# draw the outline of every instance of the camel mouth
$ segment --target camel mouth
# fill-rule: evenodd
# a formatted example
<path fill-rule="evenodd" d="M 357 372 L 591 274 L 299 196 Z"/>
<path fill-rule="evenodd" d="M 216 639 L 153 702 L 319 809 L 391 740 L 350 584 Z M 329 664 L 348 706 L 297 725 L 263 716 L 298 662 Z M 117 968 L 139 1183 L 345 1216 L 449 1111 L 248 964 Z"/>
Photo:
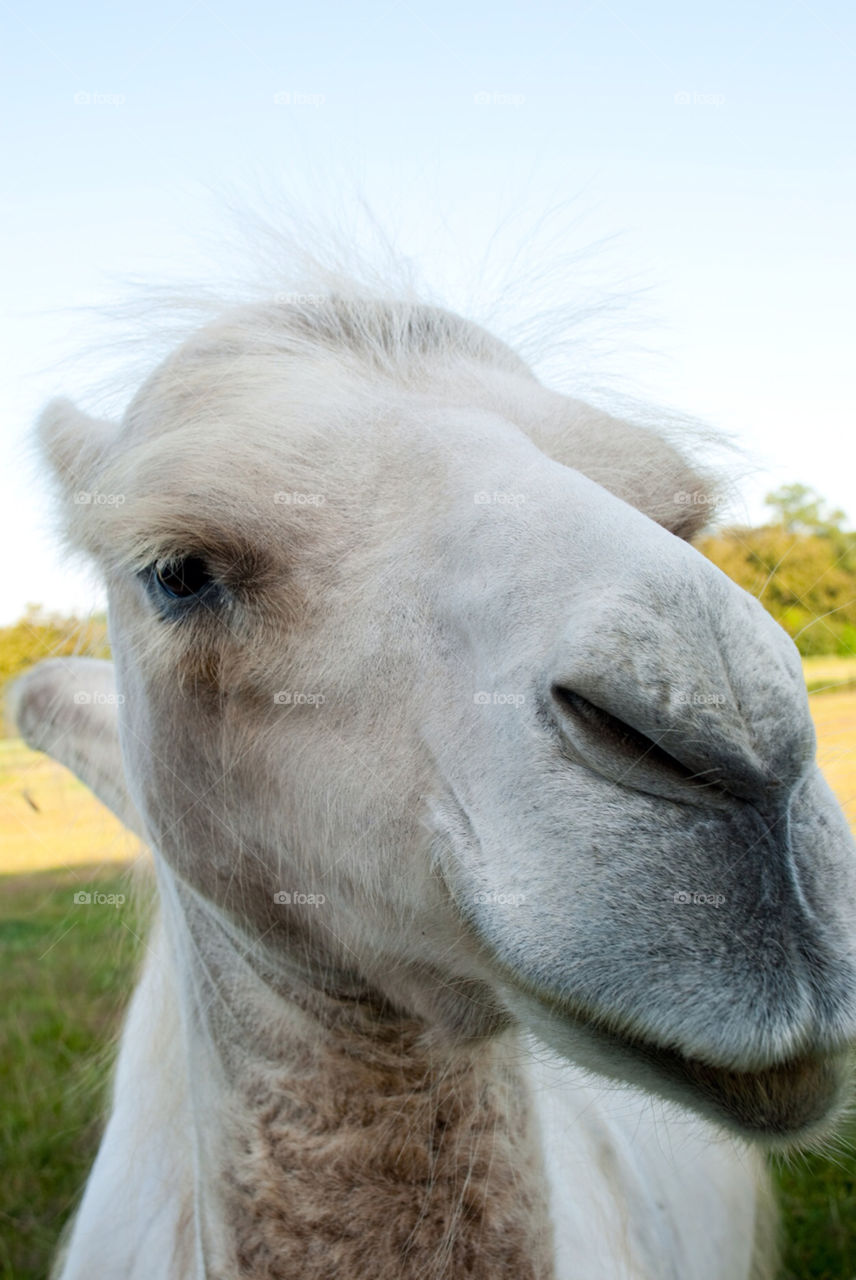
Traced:
<path fill-rule="evenodd" d="M 508 1006 L 532 1033 L 560 1055 L 595 1074 L 639 1088 L 696 1113 L 731 1134 L 773 1148 L 810 1147 L 830 1133 L 852 1099 L 855 1063 L 852 1045 L 842 1041 L 821 1049 L 806 1049 L 756 1068 L 737 1068 L 716 1063 L 608 1024 L 596 1017 L 537 997 L 533 1008 L 531 993 L 521 1004 L 512 996 Z"/>
<path fill-rule="evenodd" d="M 521 1003 L 507 986 L 505 993 L 509 1009 L 536 1037 L 561 1056 L 596 1075 L 639 1088 L 684 1107 L 738 1137 L 762 1143 L 772 1149 L 809 1146 L 828 1135 L 840 1119 L 852 1096 L 855 1064 L 851 1046 L 842 1041 L 823 1049 L 807 1049 L 756 1068 L 738 1068 L 719 1064 L 608 1025 L 578 1009 L 573 1010 L 528 994 Z"/>
<path fill-rule="evenodd" d="M 716 1065 L 648 1042 L 614 1036 L 615 1041 L 667 1083 L 661 1091 L 746 1137 L 786 1142 L 807 1141 L 830 1125 L 843 1104 L 851 1076 L 849 1055 L 844 1051 L 805 1052 L 755 1070 L 738 1070 Z"/>
<path fill-rule="evenodd" d="M 827 1121 L 839 1101 L 848 1073 L 843 1055 L 804 1054 L 754 1072 L 712 1067 L 698 1060 L 684 1059 L 683 1065 L 686 1081 L 715 1107 L 726 1109 L 732 1123 L 736 1122 L 743 1132 L 759 1136 L 788 1138 L 804 1134 Z"/>

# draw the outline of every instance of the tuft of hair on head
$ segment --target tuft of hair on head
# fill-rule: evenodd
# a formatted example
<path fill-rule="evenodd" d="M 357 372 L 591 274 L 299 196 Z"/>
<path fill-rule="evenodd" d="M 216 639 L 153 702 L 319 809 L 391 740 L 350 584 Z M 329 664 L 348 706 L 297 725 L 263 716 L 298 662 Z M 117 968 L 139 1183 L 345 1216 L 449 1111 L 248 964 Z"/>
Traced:
<path fill-rule="evenodd" d="M 409 381 L 440 359 L 466 360 L 525 377 L 561 373 L 545 380 L 616 425 L 614 439 L 591 457 L 591 477 L 638 506 L 640 493 L 649 499 L 642 509 L 683 538 L 697 537 L 728 506 L 735 480 L 736 452 L 723 435 L 676 411 L 652 405 L 622 389 L 628 380 L 603 369 L 604 360 L 630 357 L 628 310 L 641 291 L 597 281 L 604 243 L 579 251 L 579 230 L 567 204 L 554 207 L 527 228 L 512 221 L 486 239 L 490 248 L 472 270 L 478 278 L 462 286 L 465 272 L 444 299 L 418 276 L 413 256 L 406 255 L 364 201 L 357 197 L 345 215 L 312 216 L 278 199 L 273 214 L 233 209 L 233 235 L 218 238 L 216 257 L 234 264 L 221 283 L 161 288 L 133 283 L 128 301 L 109 310 L 110 338 L 97 344 L 99 356 L 118 361 L 121 372 L 92 387 L 97 399 L 113 407 L 178 348 L 226 352 L 235 343 L 249 350 L 310 354 L 324 347 L 378 374 Z M 62 402 L 50 403 L 38 428 L 45 452 L 65 485 L 85 490 L 117 429 Z M 127 356 L 138 353 L 132 377 Z"/>

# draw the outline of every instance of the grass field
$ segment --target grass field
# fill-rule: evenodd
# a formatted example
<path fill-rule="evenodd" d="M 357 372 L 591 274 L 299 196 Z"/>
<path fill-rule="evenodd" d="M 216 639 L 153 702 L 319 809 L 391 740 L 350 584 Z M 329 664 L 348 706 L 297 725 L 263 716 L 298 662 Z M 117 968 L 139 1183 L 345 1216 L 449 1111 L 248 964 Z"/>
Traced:
<path fill-rule="evenodd" d="M 128 866 L 142 855 L 138 842 L 65 770 L 13 740 L 0 741 L 0 1085 L 3 1101 L 0 1123 L 0 1277 L 4 1280 L 42 1280 L 62 1225 L 73 1207 L 97 1146 L 113 1038 L 133 980 L 144 930 L 141 908 L 132 891 Z M 786 1244 L 782 1280 L 856 1280 L 856 1155 L 845 1134 L 833 1158 L 798 1156 L 775 1170 L 784 1212 Z M 821 764 L 856 832 L 856 687 L 856 663 L 846 670 L 827 658 L 806 663 L 809 683 L 839 688 L 812 697 Z M 80 892 L 125 897 L 119 905 L 74 902 Z"/>
<path fill-rule="evenodd" d="M 129 892 L 128 877 L 107 864 L 77 867 L 3 877 L 0 925 L 0 1008 L 0 1084 L 3 1100 L 0 1136 L 2 1177 L 2 1229 L 0 1233 L 0 1274 L 4 1280 L 29 1280 L 44 1277 L 61 1226 L 73 1207 L 97 1146 L 111 1043 L 124 999 L 132 984 L 141 933 Z M 73 897 L 83 887 L 107 894 L 125 894 L 123 907 L 74 905 Z"/>

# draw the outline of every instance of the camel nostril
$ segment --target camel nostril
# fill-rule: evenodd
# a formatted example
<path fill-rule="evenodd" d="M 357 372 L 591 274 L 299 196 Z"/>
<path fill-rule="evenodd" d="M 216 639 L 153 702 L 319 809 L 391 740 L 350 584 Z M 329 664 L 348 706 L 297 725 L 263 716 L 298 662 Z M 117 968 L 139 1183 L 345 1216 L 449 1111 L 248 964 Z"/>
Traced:
<path fill-rule="evenodd" d="M 684 783 L 692 781 L 701 786 L 708 780 L 684 764 L 651 737 L 593 703 L 579 693 L 554 683 L 551 692 L 563 738 L 574 757 L 618 781 L 624 781 L 631 786 L 638 784 L 645 790 L 645 783 L 655 775 Z"/>

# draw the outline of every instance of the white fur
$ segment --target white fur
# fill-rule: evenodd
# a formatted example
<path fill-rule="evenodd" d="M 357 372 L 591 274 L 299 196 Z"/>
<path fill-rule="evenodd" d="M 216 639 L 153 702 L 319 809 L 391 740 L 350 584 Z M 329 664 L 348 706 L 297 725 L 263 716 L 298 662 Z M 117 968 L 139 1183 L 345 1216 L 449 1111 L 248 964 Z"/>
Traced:
<path fill-rule="evenodd" d="M 813 734 L 796 650 L 763 610 L 681 539 L 697 529 L 710 492 L 691 464 L 660 436 L 542 388 L 513 353 L 482 331 L 440 311 L 363 297 L 343 286 L 324 302 L 231 311 L 180 349 L 143 388 L 115 431 L 58 404 L 44 416 L 42 441 L 66 492 L 70 539 L 98 559 L 107 580 L 120 712 L 114 727 L 67 713 L 72 748 L 37 728 L 46 698 L 55 726 L 76 682 L 94 679 L 92 669 L 43 667 L 21 687 L 21 721 L 34 743 L 64 755 L 129 822 L 142 824 L 155 850 L 163 922 L 124 1030 L 112 1117 L 68 1246 L 62 1280 L 98 1274 L 151 1277 L 237 1276 L 247 1225 L 236 1225 L 228 1177 L 247 1166 L 277 1176 L 254 1127 L 259 1097 L 275 1108 L 312 1058 L 319 1081 L 336 1077 L 343 1033 L 373 1053 L 360 1008 L 424 1028 L 426 1062 L 464 1069 L 489 1092 L 505 1068 L 483 1048 L 492 1042 L 520 1055 L 520 1089 L 531 1092 L 553 1223 L 555 1279 L 738 1280 L 754 1267 L 759 1163 L 735 1134 L 778 1140 L 811 1135 L 838 1105 L 837 1056 L 854 1030 L 853 847 L 844 821 L 813 763 Z M 180 618 L 163 600 L 149 567 L 184 556 L 204 557 L 220 593 Z M 324 895 L 324 905 L 275 905 L 278 889 Z M 130 799 L 118 771 L 105 782 L 105 753 L 122 755 Z M 72 503 L 80 490 L 121 496 L 121 502 Z"/>

